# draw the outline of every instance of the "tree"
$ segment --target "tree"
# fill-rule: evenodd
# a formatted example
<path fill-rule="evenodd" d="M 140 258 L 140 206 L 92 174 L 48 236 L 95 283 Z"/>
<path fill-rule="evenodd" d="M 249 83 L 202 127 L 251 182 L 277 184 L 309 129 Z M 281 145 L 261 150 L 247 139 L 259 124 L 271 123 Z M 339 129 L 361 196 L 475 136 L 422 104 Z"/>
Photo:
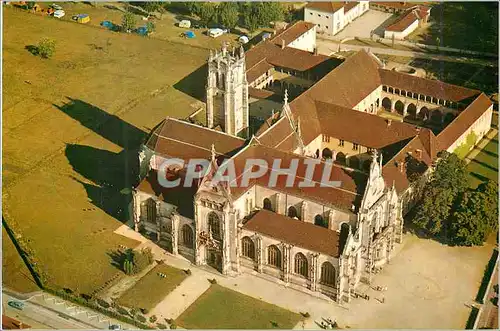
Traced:
<path fill-rule="evenodd" d="M 229 29 L 233 29 L 238 22 L 239 17 L 238 10 L 238 4 L 231 2 L 222 2 L 217 8 L 217 23 L 218 23 Z"/>
<path fill-rule="evenodd" d="M 437 156 L 439 157 L 429 182 L 426 184 L 424 189 L 425 195 L 418 207 L 413 223 L 418 226 L 434 235 L 440 234 L 446 234 L 449 227 L 449 219 L 451 208 L 456 205 L 457 197 L 467 189 L 468 185 L 468 174 L 466 168 L 466 163 L 454 154 L 443 151 Z"/>
<path fill-rule="evenodd" d="M 198 16 L 200 17 L 200 21 L 204 26 L 208 26 L 216 17 L 216 13 L 215 6 L 211 3 L 201 3 L 201 8 L 199 9 Z"/>
<path fill-rule="evenodd" d="M 486 222 L 490 231 L 498 231 L 498 184 L 492 180 L 488 180 L 478 186 L 476 190 L 479 195 L 479 202 L 477 206 L 477 212 L 481 215 L 482 219 Z"/>
<path fill-rule="evenodd" d="M 150 15 L 154 12 L 159 10 L 162 6 L 160 2 L 152 2 L 149 1 L 145 2 L 141 2 L 141 4 L 140 6 Z"/>
<path fill-rule="evenodd" d="M 156 27 L 154 23 L 149 21 L 149 23 L 148 21 L 146 25 L 147 31 L 147 33 L 150 34 L 154 32 Z"/>
<path fill-rule="evenodd" d="M 469 246 L 476 245 L 482 245 L 486 239 L 489 232 L 489 224 L 485 221 L 480 213 L 478 213 L 478 209 L 481 209 L 481 193 L 477 191 L 469 191 L 464 193 L 461 199 L 460 204 L 456 210 L 452 215 L 450 221 L 450 241 L 457 245 Z"/>
<path fill-rule="evenodd" d="M 53 56 L 55 52 L 56 44 L 55 40 L 54 40 L 47 38 L 43 38 L 39 43 L 36 48 L 36 53 L 42 57 L 47 59 Z"/>
<path fill-rule="evenodd" d="M 130 32 L 131 31 L 135 28 L 136 24 L 136 19 L 134 15 L 130 12 L 127 12 L 123 14 L 122 21 L 122 30 L 126 32 Z"/>

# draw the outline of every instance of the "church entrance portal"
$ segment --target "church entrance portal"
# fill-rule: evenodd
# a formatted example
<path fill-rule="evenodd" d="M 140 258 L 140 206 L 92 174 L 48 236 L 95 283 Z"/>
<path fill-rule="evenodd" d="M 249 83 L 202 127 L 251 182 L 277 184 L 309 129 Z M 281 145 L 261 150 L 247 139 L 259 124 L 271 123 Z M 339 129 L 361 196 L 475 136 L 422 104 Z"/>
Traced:
<path fill-rule="evenodd" d="M 212 267 L 216 269 L 217 271 L 222 272 L 222 252 L 211 249 L 208 249 L 210 250 L 207 250 L 207 264 Z"/>

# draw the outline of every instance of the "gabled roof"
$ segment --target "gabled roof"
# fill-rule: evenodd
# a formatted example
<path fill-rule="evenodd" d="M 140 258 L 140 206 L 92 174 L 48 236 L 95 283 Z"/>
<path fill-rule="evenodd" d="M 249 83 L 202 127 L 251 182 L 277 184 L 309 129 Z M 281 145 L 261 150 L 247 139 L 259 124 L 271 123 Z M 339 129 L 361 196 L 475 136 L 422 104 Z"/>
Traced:
<path fill-rule="evenodd" d="M 307 32 L 315 27 L 315 24 L 303 21 L 298 21 L 293 24 L 285 29 L 284 29 L 268 40 L 276 45 L 281 47 L 283 42 L 285 43 L 285 46 L 287 46 L 301 36 Z"/>
<path fill-rule="evenodd" d="M 439 141 L 439 145 L 444 149 L 448 149 L 461 135 L 489 109 L 493 104 L 491 100 L 482 92 L 465 110 L 461 111 L 457 117 L 442 131 L 438 134 L 437 139 Z"/>
<path fill-rule="evenodd" d="M 268 187 L 270 177 L 272 172 L 277 170 L 273 168 L 273 161 L 280 160 L 280 168 L 289 168 L 293 159 L 298 160 L 298 166 L 293 186 L 286 185 L 286 176 L 279 176 L 275 187 L 269 187 L 269 188 L 277 191 L 307 198 L 307 199 L 334 206 L 344 210 L 351 210 L 353 205 L 358 206 L 361 200 L 366 184 L 367 175 L 361 172 L 345 168 L 335 164 L 331 168 L 330 176 L 328 180 L 341 182 L 341 187 L 319 187 L 322 181 L 323 171 L 326 164 L 323 160 L 316 166 L 312 178 L 312 182 L 316 185 L 313 187 L 299 187 L 298 183 L 303 182 L 306 177 L 306 164 L 304 160 L 309 159 L 299 155 L 270 148 L 266 146 L 257 144 L 248 146 L 238 154 L 233 157 L 237 178 L 233 182 L 234 187 L 230 187 L 234 198 L 238 198 L 252 186 L 256 185 L 264 187 Z M 245 170 L 246 160 L 251 159 L 266 160 L 268 167 L 267 171 L 264 175 L 250 183 L 246 188 L 241 185 L 242 176 Z"/>
<path fill-rule="evenodd" d="M 266 210 L 260 210 L 251 216 L 242 227 L 246 230 L 256 232 L 272 238 L 286 242 L 305 249 L 335 257 L 337 257 L 341 254 L 339 246 L 340 237 L 338 232 L 321 227 L 314 224 L 291 218 Z"/>
<path fill-rule="evenodd" d="M 379 69 L 381 84 L 394 87 L 399 88 L 399 89 L 434 97 L 443 100 L 457 102 L 471 98 L 481 93 L 480 91 L 446 83 L 440 81 L 418 77 L 395 71 L 396 70 Z"/>
<path fill-rule="evenodd" d="M 338 11 L 344 7 L 346 3 L 342 2 L 319 2 L 313 1 L 315 2 L 308 2 L 306 6 L 306 8 L 317 10 L 328 13 L 334 13 Z"/>
<path fill-rule="evenodd" d="M 235 137 L 219 131 L 213 130 L 183 121 L 171 118 L 167 118 L 154 130 L 145 145 L 152 150 L 158 155 L 183 159 L 196 158 L 202 158 L 209 159 L 211 155 L 211 145 L 215 144 L 216 152 L 220 155 L 231 156 L 244 145 L 245 140 L 240 138 Z"/>
<path fill-rule="evenodd" d="M 403 14 L 392 24 L 385 28 L 386 31 L 401 32 L 405 30 L 413 24 L 414 22 L 419 20 L 420 18 L 418 15 L 415 11 L 407 11 L 409 12 Z"/>

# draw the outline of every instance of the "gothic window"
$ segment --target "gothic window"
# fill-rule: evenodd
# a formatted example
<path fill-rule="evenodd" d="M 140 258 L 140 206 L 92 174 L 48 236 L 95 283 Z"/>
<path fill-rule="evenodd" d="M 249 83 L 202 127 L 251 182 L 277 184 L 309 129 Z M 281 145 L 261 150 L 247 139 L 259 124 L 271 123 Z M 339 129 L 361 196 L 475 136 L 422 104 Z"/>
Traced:
<path fill-rule="evenodd" d="M 309 276 L 308 275 L 308 262 L 306 257 L 301 253 L 297 253 L 295 256 L 295 266 L 294 271 L 295 273 L 305 277 Z"/>
<path fill-rule="evenodd" d="M 191 227 L 189 225 L 185 224 L 182 228 L 182 237 L 184 246 L 188 247 L 189 248 L 194 248 L 193 231 Z"/>
<path fill-rule="evenodd" d="M 241 245 L 242 243 L 242 252 L 243 256 L 250 258 L 253 260 L 255 259 L 255 247 L 254 243 L 251 238 L 247 237 L 243 237 L 242 240 Z"/>
<path fill-rule="evenodd" d="M 157 213 L 156 206 L 156 202 L 152 199 L 148 199 L 146 203 L 147 221 L 152 223 L 156 223 L 156 217 Z"/>
<path fill-rule="evenodd" d="M 280 268 L 281 268 L 281 252 L 277 246 L 273 245 L 270 245 L 268 249 L 268 264 L 275 267 Z"/>
<path fill-rule="evenodd" d="M 324 262 L 321 267 L 321 276 L 320 281 L 322 284 L 334 287 L 335 285 L 335 277 L 336 277 L 335 273 L 335 269 L 331 263 L 329 262 Z"/>
<path fill-rule="evenodd" d="M 353 142 L 353 146 L 352 149 L 356 151 L 358 150 L 359 146 L 358 144 L 354 143 Z"/>
<path fill-rule="evenodd" d="M 339 146 L 342 147 L 344 146 L 344 140 L 339 140 Z"/>
<path fill-rule="evenodd" d="M 298 220 L 298 217 L 299 219 L 297 210 L 294 206 L 290 206 L 288 209 L 288 217 L 293 218 L 297 218 Z"/>
<path fill-rule="evenodd" d="M 208 216 L 208 220 L 209 230 L 211 232 L 213 239 L 217 240 L 221 240 L 221 236 L 220 221 L 219 216 L 214 212 L 210 212 Z"/>
<path fill-rule="evenodd" d="M 269 198 L 265 198 L 263 202 L 263 208 L 266 210 L 273 211 L 271 200 Z"/>

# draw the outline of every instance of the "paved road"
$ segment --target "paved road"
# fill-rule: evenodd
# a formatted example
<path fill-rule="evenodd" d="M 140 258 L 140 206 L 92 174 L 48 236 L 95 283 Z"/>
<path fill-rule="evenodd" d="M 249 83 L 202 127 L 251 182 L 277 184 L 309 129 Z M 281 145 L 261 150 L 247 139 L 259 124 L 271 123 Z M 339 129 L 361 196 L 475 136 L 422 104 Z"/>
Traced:
<path fill-rule="evenodd" d="M 2 291 L 3 306 L 8 315 L 30 325 L 34 328 L 55 329 L 100 329 L 104 330 L 109 329 L 110 325 L 115 324 L 121 325 L 122 329 L 137 329 L 137 327 L 123 323 L 117 320 L 109 318 L 88 308 L 81 307 L 57 297 L 41 291 L 37 294 L 26 300 L 20 300 L 13 294 Z M 24 302 L 25 306 L 22 311 L 6 305 L 9 300 L 15 300 Z"/>
<path fill-rule="evenodd" d="M 2 301 L 3 305 L 3 314 L 16 319 L 31 326 L 34 329 L 91 329 L 95 327 L 87 325 L 68 318 L 63 315 L 48 309 L 32 303 L 28 301 L 23 301 L 25 304 L 23 310 L 13 308 L 7 305 L 8 301 L 12 300 L 21 301 L 5 293 L 3 293 Z"/>
<path fill-rule="evenodd" d="M 447 56 L 418 52 L 399 50 L 388 48 L 381 48 L 357 45 L 343 44 L 329 40 L 321 39 L 317 39 L 318 50 L 319 54 L 330 55 L 338 51 L 340 46 L 341 51 L 355 50 L 354 51 L 365 49 L 365 50 L 370 50 L 376 54 L 383 54 L 395 56 L 419 58 L 464 63 L 474 63 L 492 67 L 498 65 L 498 60 L 496 59 L 489 60 L 479 59 L 473 59 L 473 60 L 463 56 Z"/>

